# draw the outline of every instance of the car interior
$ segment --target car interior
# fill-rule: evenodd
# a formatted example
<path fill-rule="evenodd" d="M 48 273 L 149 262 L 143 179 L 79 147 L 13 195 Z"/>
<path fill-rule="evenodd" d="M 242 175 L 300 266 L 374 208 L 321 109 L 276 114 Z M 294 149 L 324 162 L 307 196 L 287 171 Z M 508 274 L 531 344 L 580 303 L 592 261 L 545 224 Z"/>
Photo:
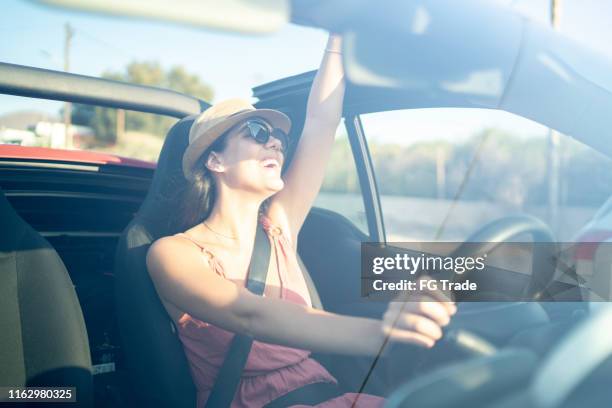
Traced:
<path fill-rule="evenodd" d="M 159 300 L 144 265 L 147 249 L 155 239 L 181 231 L 167 219 L 186 184 L 178 165 L 185 148 L 192 116 L 209 106 L 206 102 L 179 98 L 176 106 L 164 106 L 164 95 L 115 82 L 49 71 L 50 82 L 29 86 L 0 84 L 0 92 L 134 109 L 170 115 L 180 119 L 166 136 L 156 169 L 105 164 L 75 164 L 60 160 L 45 161 L 0 159 L 0 218 L 2 229 L 0 254 L 2 315 L 0 337 L 6 346 L 0 354 L 0 384 L 23 385 L 68 385 L 78 387 L 80 406 L 194 406 L 195 390 L 182 347 L 170 319 Z M 383 384 L 383 377 L 372 376 L 373 391 L 389 394 L 388 406 L 495 406 L 572 407 L 609 401 L 601 380 L 609 377 L 611 367 L 607 333 L 612 315 L 605 306 L 598 311 L 572 297 L 566 302 L 466 302 L 433 353 L 398 348 L 378 366 L 394 374 L 397 384 Z M 344 119 L 358 169 L 370 234 L 366 234 L 345 216 L 325 208 L 313 208 L 300 232 L 298 249 L 315 306 L 339 313 L 377 317 L 386 309 L 384 303 L 365 301 L 360 295 L 360 254 L 362 241 L 385 241 L 384 226 L 377 211 L 378 194 L 364 135 L 359 129 L 359 113 L 403 107 L 401 93 L 368 93 L 368 89 L 355 87 L 348 90 Z M 253 89 L 259 106 L 280 109 L 292 118 L 296 135 L 300 133 L 311 72 L 275 82 Z M 532 219 L 518 217 L 484 225 L 472 240 L 503 242 L 518 233 L 532 233 L 549 238 L 547 230 Z M 358 389 L 367 378 L 374 359 L 346 357 L 333 360 L 328 356 L 318 356 L 348 389 Z M 522 280 L 518 286 L 538 295 L 538 284 L 549 284 L 553 275 L 546 274 L 543 282 Z M 44 71 L 1 64 L 0 69 L 23 72 L 25 76 L 44 76 Z M 115 99 L 101 93 L 98 88 L 106 84 L 121 92 Z M 575 375 L 563 383 L 559 377 L 578 359 Z M 420 370 L 417 377 L 404 361 L 411 357 Z M 84 83 L 77 96 L 65 91 Z M 339 292 L 337 282 L 346 283 Z"/>
<path fill-rule="evenodd" d="M 86 327 L 67 339 L 67 350 L 78 350 L 70 343 L 87 337 L 85 344 L 88 360 L 81 362 L 90 384 L 87 390 L 90 400 L 101 406 L 131 406 L 137 402 L 157 406 L 193 406 L 195 391 L 181 345 L 170 319 L 161 304 L 146 270 L 145 259 L 147 249 L 154 240 L 180 231 L 164 217 L 176 203 L 176 196 L 186 185 L 179 164 L 186 145 L 192 117 L 188 116 L 174 124 L 165 140 L 155 171 L 143 168 L 102 165 L 76 165 L 64 162 L 50 162 L 36 170 L 32 161 L 4 160 L 0 166 L 2 186 L 8 193 L 3 202 L 3 218 L 19 220 L 20 229 L 12 229 L 13 222 L 3 222 L 14 234 L 3 235 L 14 257 L 27 250 L 15 244 L 25 228 L 58 263 L 58 267 L 73 283 L 80 305 L 72 312 L 81 315 Z M 339 279 L 330 272 L 358 270 L 360 245 L 368 237 L 343 216 L 323 208 L 313 208 L 300 234 L 299 251 L 314 305 L 327 310 L 374 316 L 382 314 L 383 307 L 365 307 L 359 300 L 359 280 L 345 278 L 355 286 L 341 297 L 333 288 L 333 281 Z M 363 375 L 354 373 L 351 385 L 357 386 Z M 28 377 L 18 380 L 22 384 L 37 384 Z M 15 379 L 12 372 L 7 372 L 5 378 Z M 306 97 L 306 92 L 297 92 L 297 97 Z M 364 360 L 362 366 L 364 371 L 369 361 Z M 7 328 L 15 322 L 6 320 Z M 342 256 L 320 256 L 326 253 Z M 61 384 L 47 379 L 48 384 Z M 300 117 L 294 113 L 294 121 Z"/>

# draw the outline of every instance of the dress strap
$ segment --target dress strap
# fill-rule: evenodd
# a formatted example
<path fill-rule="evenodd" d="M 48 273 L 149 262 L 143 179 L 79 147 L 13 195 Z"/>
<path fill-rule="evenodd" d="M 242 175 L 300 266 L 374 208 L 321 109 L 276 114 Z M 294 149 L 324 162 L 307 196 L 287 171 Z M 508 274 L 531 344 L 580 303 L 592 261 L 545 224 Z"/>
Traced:
<path fill-rule="evenodd" d="M 206 258 L 210 266 L 218 273 L 225 278 L 225 274 L 221 263 L 212 251 L 211 251 L 204 245 L 194 238 L 184 233 L 178 233 L 174 236 L 179 236 L 184 238 L 190 241 L 194 244 L 199 247 L 202 253 Z"/>
<path fill-rule="evenodd" d="M 278 236 L 283 235 L 282 229 L 278 226 L 274 224 L 268 216 L 264 214 L 260 214 L 259 219 L 259 220 L 267 234 L 273 236 Z"/>
<path fill-rule="evenodd" d="M 286 299 L 285 290 L 287 287 L 287 277 L 285 276 L 286 272 L 285 268 L 280 267 L 281 264 L 279 258 L 279 249 L 278 240 L 284 238 L 281 228 L 274 224 L 266 214 L 259 214 L 259 221 L 261 224 L 269 239 L 271 239 L 273 248 L 273 252 L 275 259 L 276 269 L 280 287 L 280 299 Z"/>
<path fill-rule="evenodd" d="M 180 236 L 185 238 L 193 243 L 197 246 L 202 250 L 206 250 L 205 246 L 200 243 L 200 242 L 186 234 L 181 232 L 181 233 L 174 234 L 177 236 Z"/>

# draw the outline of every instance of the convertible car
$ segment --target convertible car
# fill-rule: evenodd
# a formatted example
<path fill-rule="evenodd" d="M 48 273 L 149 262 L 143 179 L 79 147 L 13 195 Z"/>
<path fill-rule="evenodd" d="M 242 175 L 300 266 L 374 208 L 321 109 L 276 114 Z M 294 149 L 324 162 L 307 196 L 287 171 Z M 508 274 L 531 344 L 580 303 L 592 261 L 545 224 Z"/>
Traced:
<path fill-rule="evenodd" d="M 403 59 L 388 60 L 391 70 L 376 64 L 367 31 L 354 30 L 350 20 L 310 19 L 309 24 L 332 29 L 339 23 L 347 33 L 346 61 L 349 84 L 333 162 L 335 167 L 300 232 L 298 249 L 315 306 L 339 313 L 379 317 L 386 304 L 362 297 L 360 273 L 361 247 L 363 242 L 445 241 L 462 251 L 461 241 L 485 244 L 490 251 L 514 239 L 553 245 L 578 236 L 574 252 L 551 267 L 534 262 L 526 273 L 501 273 L 487 279 L 493 293 L 525 293 L 521 301 L 465 302 L 440 343 L 427 352 L 391 345 L 374 360 L 347 356 L 328 366 L 346 388 L 386 394 L 389 407 L 598 407 L 611 405 L 612 395 L 607 384 L 612 373 L 612 308 L 608 303 L 612 279 L 603 236 L 591 232 L 599 230 L 592 215 L 611 193 L 612 186 L 600 183 L 591 190 L 576 184 L 596 197 L 586 206 L 567 189 L 568 198 L 547 221 L 539 190 L 547 185 L 526 183 L 541 174 L 545 154 L 537 144 L 524 143 L 508 151 L 509 135 L 484 136 L 460 144 L 467 155 L 452 162 L 443 146 L 433 163 L 444 170 L 420 174 L 436 193 L 409 195 L 410 188 L 424 188 L 407 174 L 399 178 L 395 168 L 430 156 L 408 155 L 411 124 L 424 122 L 441 108 L 456 108 L 460 118 L 492 109 L 510 111 L 500 121 L 518 129 L 535 129 L 534 121 L 570 134 L 562 138 L 569 150 L 579 151 L 590 180 L 598 179 L 595 170 L 608 169 L 609 146 L 604 107 L 612 105 L 611 93 L 597 74 L 608 65 L 596 58 L 575 59 L 576 47 L 520 19 L 510 21 L 485 7 L 484 17 L 503 22 L 527 43 L 515 42 L 507 30 L 503 41 L 516 47 L 501 54 L 480 48 L 483 56 L 470 67 L 472 48 L 452 54 L 458 63 L 427 71 L 421 68 L 439 63 L 437 50 L 409 68 Z M 193 117 L 208 108 L 209 102 L 167 90 L 0 62 L 0 92 L 8 95 L 73 102 L 173 117 L 177 120 L 166 136 L 156 163 L 104 153 L 0 144 L 0 387 L 76 387 L 77 402 L 65 406 L 131 407 L 136 406 L 195 407 L 195 390 L 183 350 L 171 320 L 158 299 L 144 263 L 147 250 L 156 239 L 182 230 L 170 218 L 187 184 L 179 168 Z M 256 106 L 282 110 L 293 119 L 293 137 L 298 137 L 304 120 L 306 100 L 314 73 L 308 72 L 253 88 Z M 445 47 L 455 47 L 453 34 L 438 35 L 439 2 L 424 1 L 403 12 L 431 22 L 433 35 L 422 40 Z M 499 186 L 477 187 L 489 170 L 504 160 L 511 175 L 495 172 Z M 410 42 L 428 30 L 410 27 L 400 45 L 422 47 L 422 42 Z M 551 88 L 557 91 L 547 109 L 534 101 Z M 531 73 L 540 80 L 531 95 L 524 81 Z M 581 113 L 571 121 L 565 113 L 578 105 Z M 596 252 L 589 243 L 598 237 Z M 584 76 L 579 70 L 592 63 Z M 453 132 L 452 122 L 442 130 Z"/>

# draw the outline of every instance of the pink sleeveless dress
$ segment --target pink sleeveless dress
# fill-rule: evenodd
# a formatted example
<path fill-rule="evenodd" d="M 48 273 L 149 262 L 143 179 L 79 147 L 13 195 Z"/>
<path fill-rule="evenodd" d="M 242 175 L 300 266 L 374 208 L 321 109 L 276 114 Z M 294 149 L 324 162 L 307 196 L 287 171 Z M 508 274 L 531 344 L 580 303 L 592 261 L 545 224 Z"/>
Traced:
<path fill-rule="evenodd" d="M 310 351 L 254 341 L 245 366 L 239 386 L 231 406 L 235 408 L 254 407 L 261 407 L 293 390 L 309 384 L 323 382 L 337 384 L 337 380 L 320 364 L 310 357 Z M 184 313 L 181 317 L 177 329 L 190 365 L 191 373 L 197 389 L 197 408 L 204 407 L 219 370 L 222 365 L 234 334 Z M 293 248 L 288 237 L 277 227 L 272 225 L 268 217 L 262 216 L 260 220 L 271 242 L 271 265 L 278 267 L 269 271 L 278 273 L 281 289 L 281 298 L 289 302 L 311 306 L 311 300 Z M 380 397 L 366 394 L 347 393 L 315 406 L 321 408 L 382 407 L 384 399 Z M 212 269 L 222 277 L 226 278 L 221 264 L 214 254 L 186 234 L 180 233 L 175 235 L 188 239 L 200 248 Z M 244 281 L 236 283 L 244 286 Z"/>

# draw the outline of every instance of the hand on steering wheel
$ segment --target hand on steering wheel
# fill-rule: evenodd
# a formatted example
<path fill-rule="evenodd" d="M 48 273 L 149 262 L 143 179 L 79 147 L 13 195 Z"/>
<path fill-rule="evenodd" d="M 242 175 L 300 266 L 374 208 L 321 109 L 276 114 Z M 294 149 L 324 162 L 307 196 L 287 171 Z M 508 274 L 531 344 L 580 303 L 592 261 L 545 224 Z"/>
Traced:
<path fill-rule="evenodd" d="M 448 325 L 457 308 L 453 302 L 449 300 L 448 296 L 437 290 L 424 290 L 407 296 L 402 295 L 390 303 L 382 319 L 382 330 L 388 341 L 410 343 L 428 348 L 433 347 L 436 341 L 443 336 L 443 327 Z"/>

